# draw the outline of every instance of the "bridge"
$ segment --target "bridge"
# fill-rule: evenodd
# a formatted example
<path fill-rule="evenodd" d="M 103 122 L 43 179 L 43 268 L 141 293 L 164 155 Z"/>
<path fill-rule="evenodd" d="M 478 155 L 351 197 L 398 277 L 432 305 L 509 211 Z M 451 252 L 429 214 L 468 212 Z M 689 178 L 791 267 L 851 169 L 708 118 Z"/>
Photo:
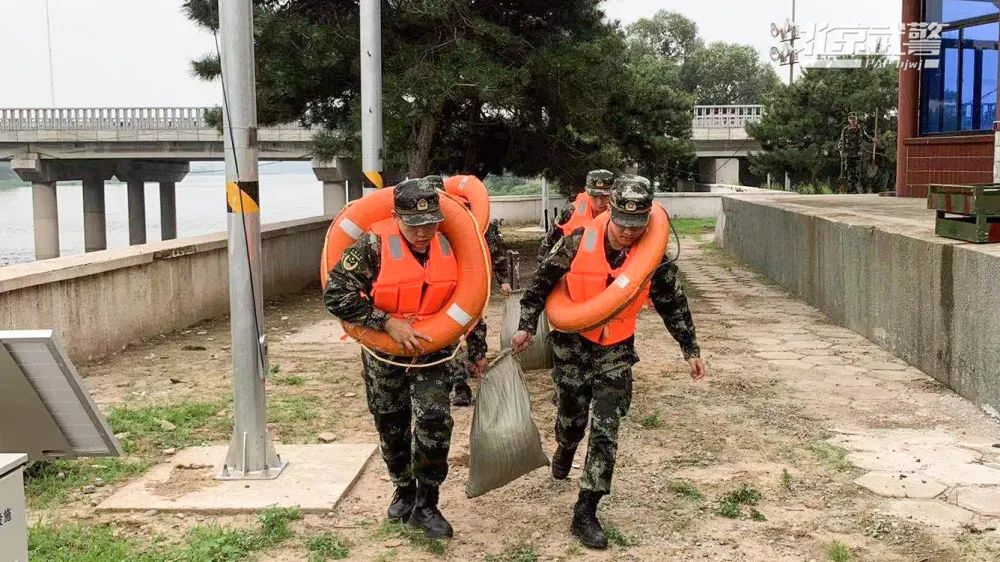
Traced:
<path fill-rule="evenodd" d="M 36 259 L 45 259 L 59 256 L 58 212 L 56 190 L 59 181 L 79 181 L 83 183 L 85 248 L 87 252 L 107 249 L 104 182 L 114 177 L 127 183 L 130 245 L 146 243 L 144 183 L 159 182 L 162 240 L 176 239 L 176 183 L 186 176 L 191 161 L 224 160 L 223 132 L 212 126 L 207 116 L 209 109 L 193 107 L 157 108 L 0 108 L 0 160 L 11 160 L 12 169 L 24 180 L 32 183 Z M 761 119 L 764 107 L 752 105 L 695 106 L 692 123 L 692 136 L 699 162 L 699 181 L 706 183 L 740 184 L 740 165 L 747 155 L 760 149 L 759 143 L 747 136 L 745 124 Z M 317 179 L 323 183 L 324 213 L 334 215 L 352 194 L 360 194 L 361 172 L 357 163 L 342 157 L 328 163 L 312 159 L 311 142 L 315 130 L 292 124 L 259 128 L 257 135 L 261 160 L 311 160 Z"/>

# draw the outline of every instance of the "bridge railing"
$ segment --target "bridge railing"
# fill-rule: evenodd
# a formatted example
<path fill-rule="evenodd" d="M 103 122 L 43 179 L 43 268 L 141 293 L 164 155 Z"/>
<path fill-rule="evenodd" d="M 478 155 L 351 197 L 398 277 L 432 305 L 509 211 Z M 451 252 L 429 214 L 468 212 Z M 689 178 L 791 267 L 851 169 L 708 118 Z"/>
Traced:
<path fill-rule="evenodd" d="M 699 105 L 694 107 L 693 128 L 742 128 L 749 122 L 759 122 L 764 114 L 764 106 L 760 105 Z"/>
<path fill-rule="evenodd" d="M 0 130 L 19 131 L 42 130 L 191 130 L 212 128 L 206 120 L 207 108 L 197 107 L 122 107 L 118 108 L 0 108 Z M 293 129 L 301 128 L 297 123 L 268 128 Z"/>

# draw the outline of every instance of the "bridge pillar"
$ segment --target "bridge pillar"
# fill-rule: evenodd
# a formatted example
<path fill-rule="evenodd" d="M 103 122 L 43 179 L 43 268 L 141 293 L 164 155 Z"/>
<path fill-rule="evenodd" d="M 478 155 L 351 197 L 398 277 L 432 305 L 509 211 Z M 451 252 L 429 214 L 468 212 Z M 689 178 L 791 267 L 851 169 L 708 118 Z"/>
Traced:
<path fill-rule="evenodd" d="M 129 226 L 129 241 L 130 245 L 146 244 L 146 226 L 144 180 L 140 179 L 129 179 L 127 182 L 127 199 Z"/>
<path fill-rule="evenodd" d="M 83 208 L 84 230 L 84 242 L 85 252 L 101 251 L 107 249 L 106 222 L 105 191 L 104 179 L 99 177 L 84 177 L 83 182 Z"/>
<path fill-rule="evenodd" d="M 339 157 L 328 161 L 313 159 L 312 165 L 315 176 L 323 183 L 323 198 L 324 204 L 323 213 L 326 217 L 335 215 L 343 208 L 347 201 L 357 199 L 361 193 L 354 194 L 355 190 L 359 192 L 362 185 L 360 168 L 355 160 Z M 348 197 L 349 193 L 356 196 Z"/>
<path fill-rule="evenodd" d="M 32 182 L 33 217 L 34 227 L 35 256 L 37 260 L 60 257 L 57 193 L 56 181 L 50 182 Z"/>
<path fill-rule="evenodd" d="M 175 182 L 160 182 L 159 186 L 160 196 L 160 210 L 161 240 L 171 240 L 177 238 L 176 199 L 176 186 Z"/>

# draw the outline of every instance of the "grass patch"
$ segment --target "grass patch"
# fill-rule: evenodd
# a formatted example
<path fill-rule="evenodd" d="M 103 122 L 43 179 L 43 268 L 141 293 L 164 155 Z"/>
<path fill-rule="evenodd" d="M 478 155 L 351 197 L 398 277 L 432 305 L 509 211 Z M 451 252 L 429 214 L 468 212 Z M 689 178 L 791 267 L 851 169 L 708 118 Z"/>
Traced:
<path fill-rule="evenodd" d="M 87 485 L 94 485 L 99 477 L 108 486 L 144 473 L 152 465 L 151 461 L 119 458 L 110 458 L 96 461 L 92 459 L 76 460 L 41 461 L 30 463 L 24 473 L 26 494 L 29 507 L 37 509 L 49 507 L 54 504 L 63 502 L 72 493 Z"/>
<path fill-rule="evenodd" d="M 271 380 L 274 384 L 288 386 L 302 386 L 305 382 L 305 378 L 301 376 L 289 374 L 285 375 L 272 377 Z"/>
<path fill-rule="evenodd" d="M 744 517 L 743 506 L 754 507 L 762 500 L 762 494 L 750 484 L 743 484 L 738 488 L 728 493 L 721 497 L 718 501 L 715 513 L 723 517 L 734 519 Z M 753 520 L 758 521 L 762 521 L 767 519 L 762 514 L 755 509 L 751 509 L 748 516 Z"/>
<path fill-rule="evenodd" d="M 275 363 L 269 366 L 269 373 L 272 375 L 276 375 L 280 373 L 282 369 L 280 363 Z"/>
<path fill-rule="evenodd" d="M 398 549 L 392 548 L 381 553 L 375 560 L 375 562 L 391 562 L 395 560 L 398 556 Z"/>
<path fill-rule="evenodd" d="M 401 538 L 409 541 L 411 545 L 421 548 L 434 555 L 441 556 L 445 554 L 447 550 L 447 542 L 439 539 L 429 539 L 424 536 L 423 532 L 409 527 L 406 523 L 396 522 L 384 521 L 380 527 L 376 530 L 375 535 L 377 539 Z"/>
<path fill-rule="evenodd" d="M 180 448 L 209 441 L 224 439 L 231 427 L 228 419 L 215 416 L 222 406 L 202 401 L 172 405 L 154 406 L 138 408 L 114 407 L 106 418 L 115 434 L 128 434 L 121 440 L 124 451 L 129 454 L 157 455 L 163 448 Z"/>
<path fill-rule="evenodd" d="M 538 562 L 539 556 L 533 547 L 529 545 L 520 544 L 507 547 L 502 553 L 493 555 L 487 555 L 484 559 L 485 562 Z"/>
<path fill-rule="evenodd" d="M 716 219 L 712 218 L 708 219 L 673 219 L 671 222 L 678 235 L 682 236 L 689 235 L 695 235 L 713 231 L 716 225 Z"/>
<path fill-rule="evenodd" d="M 318 419 L 321 411 L 319 398 L 312 396 L 279 396 L 269 402 L 268 413 L 269 421 L 278 424 L 284 441 L 289 442 L 303 441 L 312 437 L 313 431 L 312 422 Z"/>
<path fill-rule="evenodd" d="M 109 525 L 76 525 L 56 527 L 36 526 L 29 530 L 29 555 L 31 560 L 56 562 L 238 562 L 257 552 L 276 547 L 293 535 L 289 522 L 302 517 L 298 509 L 272 509 L 261 513 L 258 519 L 260 529 L 226 529 L 219 527 L 195 527 L 189 531 L 183 544 L 169 545 L 161 538 L 154 538 L 152 545 L 142 545 L 132 538 L 118 535 Z"/>
<path fill-rule="evenodd" d="M 328 560 L 339 560 L 347 558 L 349 552 L 348 543 L 343 539 L 331 533 L 325 533 L 309 538 L 304 542 L 309 552 L 308 562 L 324 562 Z"/>
<path fill-rule="evenodd" d="M 658 429 L 663 427 L 664 423 L 660 416 L 660 412 L 658 410 L 642 418 L 639 422 L 640 426 L 646 429 Z"/>
<path fill-rule="evenodd" d="M 852 558 L 850 549 L 842 542 L 835 540 L 827 546 L 827 558 L 833 562 L 849 562 Z"/>
<path fill-rule="evenodd" d="M 838 472 L 845 472 L 851 469 L 852 465 L 846 459 L 847 451 L 841 448 L 824 443 L 815 443 L 809 447 L 810 451 L 815 455 L 819 462 L 831 470 Z"/>
<path fill-rule="evenodd" d="M 604 528 L 606 536 L 610 542 L 622 548 L 627 548 L 638 545 L 638 540 L 621 532 L 621 531 L 612 525 L 605 525 Z"/>
<path fill-rule="evenodd" d="M 787 469 L 783 469 L 781 477 L 781 482 L 784 489 L 788 491 L 792 491 L 792 477 Z"/>
<path fill-rule="evenodd" d="M 703 499 L 703 494 L 691 482 L 684 480 L 674 480 L 669 483 L 668 488 L 672 493 L 697 501 Z"/>

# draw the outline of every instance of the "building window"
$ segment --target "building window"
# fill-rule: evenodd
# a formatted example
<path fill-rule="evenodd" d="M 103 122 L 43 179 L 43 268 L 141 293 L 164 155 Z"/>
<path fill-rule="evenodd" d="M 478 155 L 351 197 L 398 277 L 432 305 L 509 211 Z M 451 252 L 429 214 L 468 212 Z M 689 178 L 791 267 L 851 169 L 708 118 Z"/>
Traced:
<path fill-rule="evenodd" d="M 941 22 L 944 26 L 938 68 L 926 68 L 922 71 L 920 125 L 922 134 L 949 133 L 963 131 L 981 131 L 992 130 L 992 124 L 996 117 L 997 80 L 998 76 L 998 43 L 1000 39 L 1000 12 L 992 0 L 924 0 L 924 22 Z"/>

